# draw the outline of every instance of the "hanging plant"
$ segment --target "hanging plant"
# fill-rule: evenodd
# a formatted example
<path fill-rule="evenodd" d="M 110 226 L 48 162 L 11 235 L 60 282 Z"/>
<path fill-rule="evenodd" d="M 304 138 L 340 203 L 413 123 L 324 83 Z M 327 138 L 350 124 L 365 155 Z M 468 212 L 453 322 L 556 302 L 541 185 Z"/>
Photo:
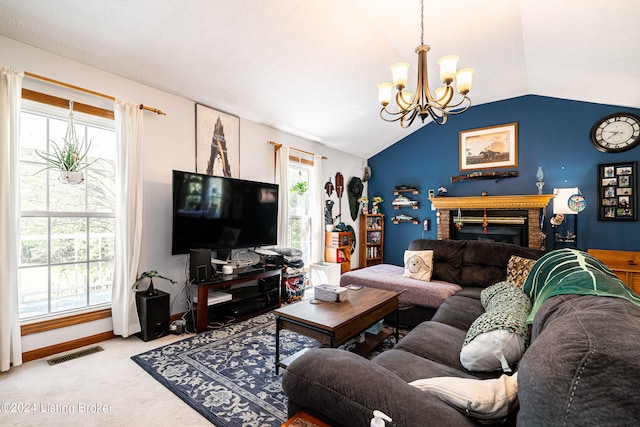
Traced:
<path fill-rule="evenodd" d="M 44 170 L 53 169 L 61 170 L 59 181 L 66 183 L 77 184 L 85 181 L 81 171 L 98 160 L 96 159 L 90 163 L 82 163 L 87 155 L 92 141 L 86 142 L 85 136 L 81 141 L 76 133 L 73 115 L 73 101 L 70 101 L 69 106 L 70 110 L 66 136 L 62 138 L 63 142 L 61 146 L 52 140 L 50 140 L 50 152 L 40 152 L 36 149 L 36 154 L 47 162 L 48 166 L 37 172 L 38 173 Z"/>
<path fill-rule="evenodd" d="M 308 184 L 306 181 L 302 181 L 292 185 L 289 190 L 292 193 L 296 193 L 301 195 L 305 193 L 308 189 Z"/>

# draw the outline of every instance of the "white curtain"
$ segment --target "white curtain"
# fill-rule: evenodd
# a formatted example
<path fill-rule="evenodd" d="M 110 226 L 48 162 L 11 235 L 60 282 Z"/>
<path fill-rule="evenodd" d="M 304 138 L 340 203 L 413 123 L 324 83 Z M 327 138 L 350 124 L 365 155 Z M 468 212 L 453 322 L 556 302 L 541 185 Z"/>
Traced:
<path fill-rule="evenodd" d="M 311 263 L 323 262 L 324 236 L 325 229 L 324 225 L 322 185 L 323 181 L 323 160 L 321 155 L 314 155 L 313 175 L 314 191 L 312 194 L 312 210 L 311 214 L 312 224 L 312 234 L 311 238 L 312 244 L 312 248 Z"/>
<path fill-rule="evenodd" d="M 19 126 L 23 73 L 0 65 L 0 371 L 7 371 L 13 366 L 22 365 L 18 289 L 18 256 L 20 248 L 19 233 L 20 210 L 18 161 L 19 143 Z"/>
<path fill-rule="evenodd" d="M 112 295 L 112 317 L 114 334 L 126 337 L 141 330 L 136 308 L 135 292 L 132 287 L 136 280 L 140 256 L 142 229 L 142 206 L 143 202 L 142 163 L 141 159 L 143 124 L 143 114 L 137 105 L 116 100 L 114 106 L 117 148 L 116 163 L 116 226 L 115 249 L 115 268 Z"/>
<path fill-rule="evenodd" d="M 278 231 L 277 242 L 278 246 L 285 247 L 289 247 L 288 230 L 289 212 L 288 189 L 289 157 L 290 151 L 289 147 L 282 145 L 277 152 L 276 167 L 276 178 L 279 185 L 278 216 Z"/>

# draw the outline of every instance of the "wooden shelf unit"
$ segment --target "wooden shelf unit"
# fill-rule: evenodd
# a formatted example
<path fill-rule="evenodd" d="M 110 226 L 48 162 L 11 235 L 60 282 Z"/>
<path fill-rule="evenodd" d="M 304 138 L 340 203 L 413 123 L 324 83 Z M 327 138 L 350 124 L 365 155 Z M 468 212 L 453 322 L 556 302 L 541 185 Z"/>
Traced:
<path fill-rule="evenodd" d="M 352 232 L 325 232 L 325 250 L 324 257 L 326 262 L 336 263 L 340 264 L 342 274 L 351 270 L 350 264 L 352 241 Z"/>
<path fill-rule="evenodd" d="M 359 267 L 362 268 L 373 265 L 384 263 L 384 214 L 362 214 L 360 217 L 359 244 Z"/>

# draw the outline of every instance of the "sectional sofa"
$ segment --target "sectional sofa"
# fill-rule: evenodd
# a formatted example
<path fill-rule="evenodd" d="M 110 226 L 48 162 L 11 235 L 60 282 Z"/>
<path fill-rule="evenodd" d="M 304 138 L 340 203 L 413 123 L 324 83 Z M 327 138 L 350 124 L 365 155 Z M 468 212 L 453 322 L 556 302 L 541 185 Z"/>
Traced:
<path fill-rule="evenodd" d="M 497 422 L 507 425 L 538 426 L 624 426 L 640 424 L 640 395 L 637 391 L 640 375 L 640 298 L 627 288 L 603 265 L 579 251 L 570 252 L 555 265 L 548 260 L 555 252 L 538 258 L 521 289 L 506 280 L 506 270 L 497 281 L 484 288 L 465 287 L 443 302 L 432 318 L 417 325 L 393 348 L 370 360 L 343 350 L 326 348 L 309 351 L 291 364 L 283 375 L 283 389 L 287 395 L 290 415 L 303 410 L 335 426 L 367 426 L 374 410 L 380 410 L 393 419 L 393 426 L 474 426 Z M 508 332 L 514 335 L 527 334 L 527 347 L 520 359 L 504 362 L 506 352 L 496 357 L 497 367 L 480 371 L 463 366 L 461 356 L 470 332 L 492 310 L 487 308 L 495 301 L 505 305 L 514 300 L 523 301 L 522 294 L 531 301 L 523 316 L 519 303 L 517 309 L 501 307 L 499 313 L 518 312 L 519 320 L 527 324 L 524 332 L 515 327 Z M 475 278 L 496 266 L 480 267 L 466 251 L 470 243 L 462 243 L 462 272 L 449 271 L 461 278 L 467 277 L 466 267 Z M 448 243 L 421 242 L 422 247 L 433 246 L 435 252 L 452 250 Z M 612 286 L 601 292 L 599 286 L 579 288 L 586 283 L 591 284 L 592 279 Z M 487 255 L 499 246 L 498 254 L 511 249 L 499 244 L 482 252 Z M 434 255 L 434 275 L 436 275 L 439 255 Z M 573 279 L 578 278 L 568 288 L 561 285 Z"/>

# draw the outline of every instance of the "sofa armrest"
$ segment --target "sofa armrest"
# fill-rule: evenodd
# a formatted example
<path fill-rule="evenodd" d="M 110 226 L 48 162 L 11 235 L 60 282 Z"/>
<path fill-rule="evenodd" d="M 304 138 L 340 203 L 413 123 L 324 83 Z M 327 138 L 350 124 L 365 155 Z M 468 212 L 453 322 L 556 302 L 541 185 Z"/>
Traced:
<path fill-rule="evenodd" d="M 454 409 L 435 397 L 408 384 L 392 372 L 362 357 L 344 350 L 324 348 L 309 351 L 291 363 L 283 375 L 282 386 L 289 399 L 289 404 L 321 416 L 335 426 L 368 426 L 374 409 L 380 410 L 390 416 L 396 425 L 407 426 L 424 425 L 425 420 L 432 420 L 440 426 L 454 426 L 477 425 L 475 421 Z"/>

